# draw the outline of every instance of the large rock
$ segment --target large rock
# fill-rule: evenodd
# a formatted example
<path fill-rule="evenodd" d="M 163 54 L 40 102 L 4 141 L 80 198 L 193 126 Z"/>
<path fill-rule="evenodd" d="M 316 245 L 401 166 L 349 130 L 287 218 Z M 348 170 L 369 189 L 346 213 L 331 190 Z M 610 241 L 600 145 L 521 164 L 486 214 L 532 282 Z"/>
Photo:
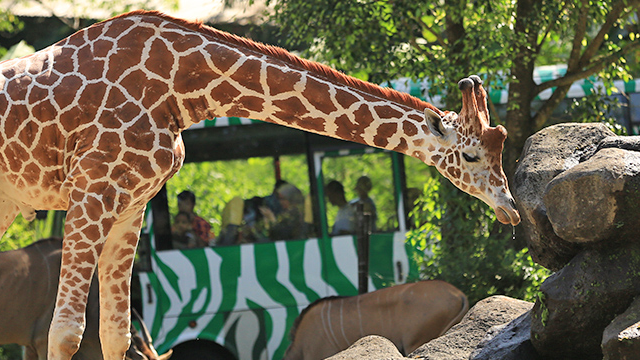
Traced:
<path fill-rule="evenodd" d="M 532 311 L 531 336 L 532 344 L 541 355 L 557 359 L 602 359 L 601 344 L 603 331 L 617 315 L 626 310 L 633 300 L 640 292 L 640 243 L 629 243 L 622 246 L 584 250 L 573 259 L 563 269 L 546 279 L 541 288 L 541 294 Z"/>
<path fill-rule="evenodd" d="M 437 360 L 453 360 L 468 359 L 478 344 L 484 339 L 486 334 L 492 327 L 507 324 L 532 308 L 532 303 L 503 296 L 492 296 L 479 302 L 469 310 L 462 320 L 443 335 L 418 348 L 407 357 L 414 359 Z"/>
<path fill-rule="evenodd" d="M 368 360 L 409 360 L 403 356 L 391 341 L 383 337 L 375 335 L 371 335 L 362 338 L 358 340 L 347 349 L 326 359 L 329 360 L 351 360 L 355 359 Z"/>
<path fill-rule="evenodd" d="M 636 151 L 640 151 L 640 136 L 612 136 L 604 139 L 599 143 L 598 149 L 611 148 L 617 148 L 627 150 Z"/>
<path fill-rule="evenodd" d="M 547 209 L 543 201 L 543 197 L 547 184 L 559 174 L 570 169 L 591 157 L 596 151 L 601 140 L 607 137 L 616 135 L 603 124 L 561 124 L 547 127 L 528 138 L 515 173 L 513 193 L 520 211 L 521 216 L 529 251 L 534 261 L 547 268 L 555 271 L 561 268 L 580 250 L 580 246 L 566 241 L 556 235 L 547 216 Z"/>
<path fill-rule="evenodd" d="M 543 360 L 533 347 L 530 340 L 531 320 L 531 313 L 527 312 L 505 325 L 496 326 L 490 329 L 483 340 L 473 352 L 469 360 Z"/>
<path fill-rule="evenodd" d="M 636 239 L 640 238 L 640 227 L 636 224 L 640 216 L 640 152 L 624 150 L 617 148 L 606 148 L 599 151 L 587 161 L 581 163 L 555 177 L 548 185 L 543 198 L 548 217 L 556 234 L 564 240 L 579 243 L 590 243 L 615 238 Z M 625 143 L 613 143 L 620 146 Z"/>
<path fill-rule="evenodd" d="M 640 297 L 637 297 L 626 311 L 614 319 L 604 330 L 602 342 L 602 348 L 604 356 L 604 360 L 635 360 L 640 358 Z"/>

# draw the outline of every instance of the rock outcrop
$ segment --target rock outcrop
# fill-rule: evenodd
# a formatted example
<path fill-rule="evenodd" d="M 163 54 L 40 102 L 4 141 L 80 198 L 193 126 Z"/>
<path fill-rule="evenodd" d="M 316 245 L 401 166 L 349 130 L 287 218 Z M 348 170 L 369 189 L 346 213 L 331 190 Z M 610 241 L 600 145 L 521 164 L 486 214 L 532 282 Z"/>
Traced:
<path fill-rule="evenodd" d="M 629 306 L 640 293 L 640 227 L 637 223 L 640 218 L 640 137 L 616 137 L 603 124 L 561 124 L 544 129 L 529 138 L 514 179 L 514 194 L 522 217 L 530 253 L 536 262 L 556 272 L 543 283 L 540 296 L 531 312 L 531 343 L 540 355 L 552 359 L 600 359 L 609 355 L 612 360 L 625 351 L 624 345 L 633 348 L 637 337 L 619 335 L 624 332 L 628 335 L 631 330 L 610 327 L 618 315 L 627 311 L 631 327 L 640 320 Z M 603 339 L 604 330 L 609 328 L 607 338 Z M 625 339 L 617 342 L 618 335 Z"/>
<path fill-rule="evenodd" d="M 640 297 L 637 297 L 629 308 L 623 313 L 617 316 L 605 329 L 603 334 L 602 345 L 604 360 L 629 360 L 638 359 L 640 355 Z"/>
<path fill-rule="evenodd" d="M 617 315 L 625 311 L 640 292 L 640 246 L 633 244 L 595 250 L 586 250 L 577 255 L 567 266 L 547 279 L 541 286 L 542 295 L 532 310 L 532 342 L 540 354 L 553 358 L 566 359 L 602 359 L 601 344 L 604 330 Z"/>
<path fill-rule="evenodd" d="M 640 152 L 614 148 L 606 148 L 598 151 L 592 157 L 555 177 L 547 186 L 543 198 L 549 220 L 555 233 L 564 240 L 573 243 L 591 243 L 619 239 L 631 239 L 640 237 L 640 228 L 637 224 L 640 207 Z"/>
<path fill-rule="evenodd" d="M 534 348 L 530 340 L 531 318 L 531 312 L 528 311 L 516 319 L 507 324 L 495 326 L 488 331 L 483 340 L 476 348 L 471 355 L 470 360 L 541 360 L 542 358 Z"/>
<path fill-rule="evenodd" d="M 357 341 L 347 349 L 326 359 L 329 360 L 351 360 L 355 359 L 368 360 L 409 360 L 402 355 L 394 344 L 389 340 L 381 336 L 371 335 L 362 338 Z"/>
<path fill-rule="evenodd" d="M 543 199 L 543 195 L 547 186 L 555 177 L 592 157 L 597 150 L 600 142 L 604 139 L 614 135 L 604 124 L 562 124 L 546 128 L 530 137 L 526 142 L 515 173 L 512 191 L 520 212 L 530 254 L 535 262 L 553 271 L 559 270 L 580 251 L 579 245 L 567 241 L 556 234 L 547 215 L 548 211 Z"/>
<path fill-rule="evenodd" d="M 503 296 L 493 296 L 479 302 L 469 310 L 462 320 L 443 335 L 418 348 L 407 357 L 428 360 L 453 360 L 468 359 L 479 344 L 484 341 L 487 334 L 491 329 L 498 329 L 532 309 L 533 304 L 531 303 Z M 499 360 L 499 358 L 490 358 L 494 360 Z"/>

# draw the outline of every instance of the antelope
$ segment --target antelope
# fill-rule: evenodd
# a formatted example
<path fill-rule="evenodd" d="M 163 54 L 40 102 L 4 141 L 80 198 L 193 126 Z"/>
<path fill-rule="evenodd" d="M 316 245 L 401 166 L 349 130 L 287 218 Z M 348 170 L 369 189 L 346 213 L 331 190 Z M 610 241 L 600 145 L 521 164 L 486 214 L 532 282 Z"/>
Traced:
<path fill-rule="evenodd" d="M 0 344 L 18 344 L 25 347 L 23 360 L 47 360 L 47 341 L 49 326 L 54 310 L 61 259 L 62 240 L 58 238 L 49 238 L 35 242 L 27 247 L 11 251 L 0 252 Z M 98 283 L 95 277 L 90 286 L 87 311 L 87 327 L 79 350 L 71 359 L 78 360 L 88 360 L 103 359 L 98 333 L 99 323 L 99 300 Z M 141 328 L 140 335 L 132 325 L 132 343 L 126 353 L 126 360 L 166 360 L 171 356 L 171 352 L 159 356 L 153 345 L 151 337 L 145 325 L 134 310 L 132 315 L 138 318 Z"/>
<path fill-rule="evenodd" d="M 392 341 L 404 356 L 412 352 L 420 346 L 441 335 L 461 320 L 468 310 L 469 306 L 466 296 L 457 288 L 447 282 L 436 280 L 429 280 L 395 286 L 352 297 L 330 297 L 317 300 L 302 311 L 295 321 L 290 332 L 291 343 L 285 353 L 284 360 L 306 360 L 325 359 L 347 348 L 357 340 L 368 335 L 380 335 Z"/>

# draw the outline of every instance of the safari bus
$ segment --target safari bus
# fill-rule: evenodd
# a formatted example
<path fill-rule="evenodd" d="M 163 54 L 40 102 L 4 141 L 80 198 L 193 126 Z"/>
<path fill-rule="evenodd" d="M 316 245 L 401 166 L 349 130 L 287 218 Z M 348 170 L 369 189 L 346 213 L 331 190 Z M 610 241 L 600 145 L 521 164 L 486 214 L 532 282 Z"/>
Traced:
<path fill-rule="evenodd" d="M 239 118 L 219 118 L 205 121 L 182 133 L 186 151 L 185 164 L 148 205 L 135 267 L 133 304 L 141 311 L 159 352 L 173 348 L 173 359 L 281 359 L 289 343 L 289 330 L 298 314 L 309 304 L 323 297 L 336 295 L 347 296 L 419 279 L 416 258 L 422 256 L 421 250 L 406 241 L 406 232 L 411 226 L 409 211 L 429 175 L 423 163 L 400 154 L 262 122 Z M 260 214 L 253 203 L 273 201 L 276 185 L 283 183 L 296 187 L 303 196 L 300 202 L 302 213 L 299 223 L 286 224 L 298 231 L 270 233 L 263 237 L 247 236 L 249 223 Z M 178 211 L 176 196 L 187 189 L 196 197 L 195 212 L 211 224 L 213 236 L 209 242 L 191 247 L 179 242 L 174 219 Z M 339 207 L 331 202 L 327 185 L 332 182 L 342 184 L 346 206 L 353 210 L 353 228 L 335 233 Z M 362 179 L 375 207 L 357 211 L 357 188 Z M 368 270 L 362 263 L 367 256 L 357 256 L 368 253 Z M 358 215 L 369 222 L 356 221 Z"/>
<path fill-rule="evenodd" d="M 162 189 L 148 206 L 133 278 L 133 304 L 142 313 L 159 353 L 174 349 L 173 359 L 218 359 L 257 360 L 282 358 L 289 343 L 288 333 L 295 319 L 306 306 L 323 297 L 336 295 L 347 296 L 419 279 L 417 258 L 425 256 L 424 251 L 405 238 L 413 223 L 410 212 L 416 198 L 433 178 L 424 164 L 415 159 L 399 154 L 254 120 L 238 118 L 217 118 L 203 121 L 182 134 L 186 149 L 185 165 Z M 297 231 L 256 237 L 248 227 L 261 215 L 258 203 L 264 207 L 275 200 L 277 184 L 285 182 L 293 186 L 304 196 L 299 225 L 287 227 Z M 178 210 L 176 197 L 186 189 L 196 197 L 195 211 L 212 225 L 213 236 L 208 243 L 189 248 L 176 241 L 174 218 Z M 340 212 L 330 199 L 328 185 L 336 181 L 342 184 L 345 199 L 351 207 L 358 203 L 358 183 L 361 178 L 368 178 L 368 197 L 374 201 L 373 209 L 358 208 L 353 228 L 345 234 L 334 232 Z M 640 80 L 615 83 L 620 90 L 618 100 L 624 105 L 614 115 L 630 134 L 640 133 Z M 387 85 L 438 105 L 438 99 L 426 96 L 427 84 L 400 79 Z M 593 91 L 594 85 L 589 79 L 573 84 L 564 105 Z M 543 67 L 536 69 L 537 82 L 542 82 L 563 75 L 565 67 Z M 488 90 L 499 116 L 505 116 L 506 90 Z M 550 90 L 540 95 L 540 101 L 552 94 Z"/>

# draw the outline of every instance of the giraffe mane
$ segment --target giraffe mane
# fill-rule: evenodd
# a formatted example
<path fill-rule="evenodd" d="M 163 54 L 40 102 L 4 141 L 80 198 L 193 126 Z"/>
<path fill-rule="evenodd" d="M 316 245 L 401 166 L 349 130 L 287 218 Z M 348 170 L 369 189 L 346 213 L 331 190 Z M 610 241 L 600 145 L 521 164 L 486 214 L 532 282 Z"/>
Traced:
<path fill-rule="evenodd" d="M 242 47 L 250 51 L 270 56 L 282 61 L 293 67 L 311 72 L 329 81 L 339 83 L 374 96 L 390 100 L 420 111 L 429 108 L 442 116 L 442 111 L 431 104 L 405 93 L 400 92 L 390 88 L 385 88 L 356 78 L 345 74 L 325 65 L 301 58 L 280 47 L 265 44 L 212 28 L 199 21 L 190 21 L 173 17 L 157 11 L 137 10 L 119 15 L 107 21 L 119 18 L 142 15 L 159 17 L 180 26 L 205 34 L 232 45 Z"/>

